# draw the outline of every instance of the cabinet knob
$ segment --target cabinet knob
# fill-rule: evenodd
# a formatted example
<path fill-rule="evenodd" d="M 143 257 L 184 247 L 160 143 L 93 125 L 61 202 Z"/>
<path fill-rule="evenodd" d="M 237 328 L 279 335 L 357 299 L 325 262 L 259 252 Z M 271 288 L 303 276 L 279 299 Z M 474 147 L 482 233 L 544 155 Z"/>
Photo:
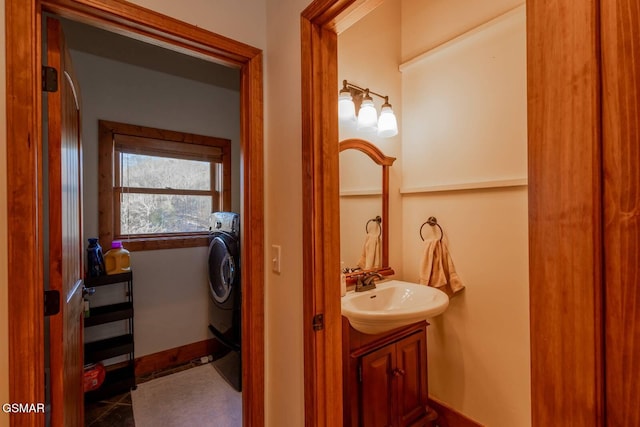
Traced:
<path fill-rule="evenodd" d="M 397 368 L 392 371 L 392 372 L 395 377 L 399 377 L 405 375 L 405 371 L 401 369 Z"/>

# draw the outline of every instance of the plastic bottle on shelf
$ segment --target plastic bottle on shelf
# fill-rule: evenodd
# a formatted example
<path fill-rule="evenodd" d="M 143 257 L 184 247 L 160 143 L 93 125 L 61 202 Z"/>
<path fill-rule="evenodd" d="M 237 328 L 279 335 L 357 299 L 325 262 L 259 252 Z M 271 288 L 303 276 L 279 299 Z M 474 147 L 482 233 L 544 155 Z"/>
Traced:
<path fill-rule="evenodd" d="M 99 243 L 97 238 L 88 238 L 89 244 L 87 248 L 87 252 L 88 274 L 86 274 L 90 277 L 97 277 L 105 274 L 105 264 L 102 249 Z"/>
<path fill-rule="evenodd" d="M 112 242 L 111 249 L 104 255 L 104 259 L 107 275 L 118 274 L 130 271 L 131 270 L 130 263 L 130 252 L 124 248 L 121 241 L 115 240 Z"/>

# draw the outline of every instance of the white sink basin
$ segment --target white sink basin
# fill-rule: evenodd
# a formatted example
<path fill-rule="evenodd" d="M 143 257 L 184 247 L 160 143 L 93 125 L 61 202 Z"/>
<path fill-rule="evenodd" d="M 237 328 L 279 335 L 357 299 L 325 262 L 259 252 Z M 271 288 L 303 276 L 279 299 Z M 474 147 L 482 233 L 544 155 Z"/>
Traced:
<path fill-rule="evenodd" d="M 353 328 L 363 333 L 370 334 L 377 334 L 414 323 L 440 314 L 445 311 L 449 303 L 449 298 L 445 293 L 435 288 L 419 284 L 395 280 L 378 282 L 376 289 L 362 292 L 350 291 L 342 298 L 341 311 L 343 316 L 347 317 Z"/>

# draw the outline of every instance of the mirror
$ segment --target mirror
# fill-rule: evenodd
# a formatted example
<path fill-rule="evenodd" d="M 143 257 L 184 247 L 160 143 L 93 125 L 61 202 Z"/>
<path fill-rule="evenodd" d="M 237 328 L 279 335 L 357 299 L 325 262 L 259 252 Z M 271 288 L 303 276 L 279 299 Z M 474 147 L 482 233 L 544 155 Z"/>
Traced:
<path fill-rule="evenodd" d="M 389 168 L 396 159 L 385 155 L 381 150 L 366 140 L 353 138 L 345 140 L 339 143 L 340 161 L 340 211 L 341 259 L 347 269 L 359 267 L 364 270 L 372 270 L 384 275 L 390 275 L 394 273 L 389 264 Z"/>

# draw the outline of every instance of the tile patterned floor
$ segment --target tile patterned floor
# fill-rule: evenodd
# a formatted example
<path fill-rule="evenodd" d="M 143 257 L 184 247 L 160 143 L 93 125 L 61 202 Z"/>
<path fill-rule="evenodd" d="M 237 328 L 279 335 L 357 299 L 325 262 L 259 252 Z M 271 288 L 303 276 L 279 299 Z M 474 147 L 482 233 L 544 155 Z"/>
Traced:
<path fill-rule="evenodd" d="M 132 408 L 131 393 L 128 392 L 108 399 L 95 402 L 85 404 L 85 427 L 135 427 Z M 137 380 L 138 384 L 157 378 L 179 372 L 200 365 L 199 361 L 192 361 L 192 362 L 173 368 L 159 372 L 150 374 Z"/>

